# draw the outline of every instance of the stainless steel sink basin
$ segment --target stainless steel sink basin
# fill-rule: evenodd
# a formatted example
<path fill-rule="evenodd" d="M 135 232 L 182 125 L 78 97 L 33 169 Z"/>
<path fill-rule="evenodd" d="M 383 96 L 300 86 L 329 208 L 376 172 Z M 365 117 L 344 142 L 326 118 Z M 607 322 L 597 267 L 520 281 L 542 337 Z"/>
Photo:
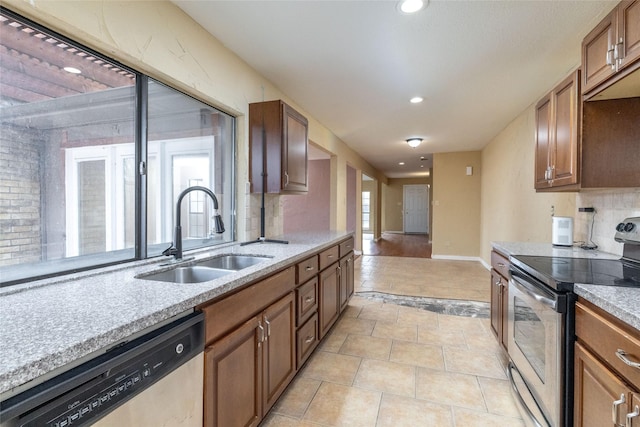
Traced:
<path fill-rule="evenodd" d="M 231 273 L 233 271 L 197 266 L 190 266 L 186 267 L 180 267 L 170 270 L 137 277 L 141 279 L 177 283 L 199 283 L 213 280 Z"/>
<path fill-rule="evenodd" d="M 196 263 L 200 266 L 213 268 L 236 271 L 246 268 L 267 260 L 270 257 L 261 256 L 228 254 L 216 257 Z"/>

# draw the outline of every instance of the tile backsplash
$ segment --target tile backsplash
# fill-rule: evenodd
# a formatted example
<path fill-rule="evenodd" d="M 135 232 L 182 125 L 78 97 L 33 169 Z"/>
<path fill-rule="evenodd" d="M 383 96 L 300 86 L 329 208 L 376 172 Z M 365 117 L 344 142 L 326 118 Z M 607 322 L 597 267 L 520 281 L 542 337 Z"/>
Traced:
<path fill-rule="evenodd" d="M 574 225 L 574 240 L 588 242 L 590 234 L 593 242 L 598 245 L 598 249 L 604 251 L 620 255 L 622 254 L 622 244 L 614 241 L 615 226 L 625 218 L 640 216 L 640 188 L 632 188 L 629 189 L 580 191 L 576 196 L 576 209 Z M 592 207 L 596 210 L 595 214 L 577 211 L 577 208 Z M 591 227 L 593 221 L 593 230 L 591 234 Z"/>

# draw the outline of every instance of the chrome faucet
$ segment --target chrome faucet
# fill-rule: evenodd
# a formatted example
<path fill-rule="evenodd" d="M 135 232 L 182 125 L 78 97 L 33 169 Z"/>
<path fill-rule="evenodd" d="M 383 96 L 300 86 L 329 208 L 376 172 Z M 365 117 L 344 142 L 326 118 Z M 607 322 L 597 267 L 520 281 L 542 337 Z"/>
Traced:
<path fill-rule="evenodd" d="M 193 191 L 202 191 L 209 195 L 213 201 L 214 213 L 213 218 L 215 231 L 218 235 L 225 232 L 224 225 L 221 217 L 218 211 L 218 201 L 214 193 L 208 188 L 200 186 L 193 186 L 186 189 L 179 195 L 176 206 L 175 227 L 174 241 L 172 246 L 162 252 L 164 256 L 174 256 L 174 262 L 182 261 L 182 243 L 181 220 L 181 207 L 182 199 L 189 193 Z"/>

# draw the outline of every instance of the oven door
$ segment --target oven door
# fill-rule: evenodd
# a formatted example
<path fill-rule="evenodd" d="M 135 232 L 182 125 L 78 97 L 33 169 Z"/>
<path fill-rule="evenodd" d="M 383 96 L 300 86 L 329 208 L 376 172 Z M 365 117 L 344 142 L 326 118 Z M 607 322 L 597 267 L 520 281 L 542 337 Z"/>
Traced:
<path fill-rule="evenodd" d="M 532 278 L 513 271 L 509 282 L 508 351 L 511 362 L 509 369 L 509 378 L 528 425 L 547 427 L 562 427 L 563 411 L 563 385 L 564 371 L 563 364 L 564 350 L 563 346 L 566 304 L 564 295 L 555 293 L 541 283 Z"/>

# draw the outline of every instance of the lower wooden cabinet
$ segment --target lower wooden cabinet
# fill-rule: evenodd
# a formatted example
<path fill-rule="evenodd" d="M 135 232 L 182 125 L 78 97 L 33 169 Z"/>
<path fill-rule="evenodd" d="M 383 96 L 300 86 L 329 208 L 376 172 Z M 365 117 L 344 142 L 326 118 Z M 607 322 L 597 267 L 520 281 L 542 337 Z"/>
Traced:
<path fill-rule="evenodd" d="M 576 336 L 574 364 L 574 426 L 579 427 L 600 427 L 605 426 L 640 427 L 640 370 L 623 361 L 625 357 L 631 364 L 640 362 L 640 333 L 596 307 L 581 300 L 576 305 Z M 621 351 L 625 352 L 622 357 L 618 355 Z"/>
<path fill-rule="evenodd" d="M 337 319 L 340 313 L 340 305 L 339 300 L 340 286 L 339 263 L 336 262 L 320 273 L 319 278 L 319 337 L 322 339 Z"/>
<path fill-rule="evenodd" d="M 349 238 L 234 293 L 206 303 L 198 307 L 205 313 L 206 325 L 204 404 L 204 427 L 245 427 L 258 425 L 318 345 L 320 341 L 337 320 L 354 292 L 354 273 L 353 238 Z"/>
<path fill-rule="evenodd" d="M 508 334 L 508 279 L 509 261 L 505 256 L 493 250 L 491 257 L 492 264 L 491 277 L 490 323 L 492 331 L 497 338 L 503 349 L 507 350 Z"/>
<path fill-rule="evenodd" d="M 295 301 L 293 292 L 286 296 L 266 309 L 261 314 L 250 319 L 241 326 L 223 338 L 209 346 L 205 351 L 205 367 L 204 426 L 226 427 L 257 426 L 296 373 Z"/>
<path fill-rule="evenodd" d="M 339 270 L 340 280 L 340 311 L 342 312 L 346 307 L 350 298 L 354 292 L 354 265 L 353 252 L 340 259 L 340 266 Z"/>
<path fill-rule="evenodd" d="M 638 398 L 626 384 L 613 373 L 593 355 L 581 345 L 577 343 L 575 347 L 575 356 L 574 423 L 575 427 L 591 427 L 614 426 L 614 416 L 618 425 L 625 426 L 626 415 L 632 412 L 632 400 Z M 640 426 L 640 419 L 636 419 L 633 426 Z"/>

